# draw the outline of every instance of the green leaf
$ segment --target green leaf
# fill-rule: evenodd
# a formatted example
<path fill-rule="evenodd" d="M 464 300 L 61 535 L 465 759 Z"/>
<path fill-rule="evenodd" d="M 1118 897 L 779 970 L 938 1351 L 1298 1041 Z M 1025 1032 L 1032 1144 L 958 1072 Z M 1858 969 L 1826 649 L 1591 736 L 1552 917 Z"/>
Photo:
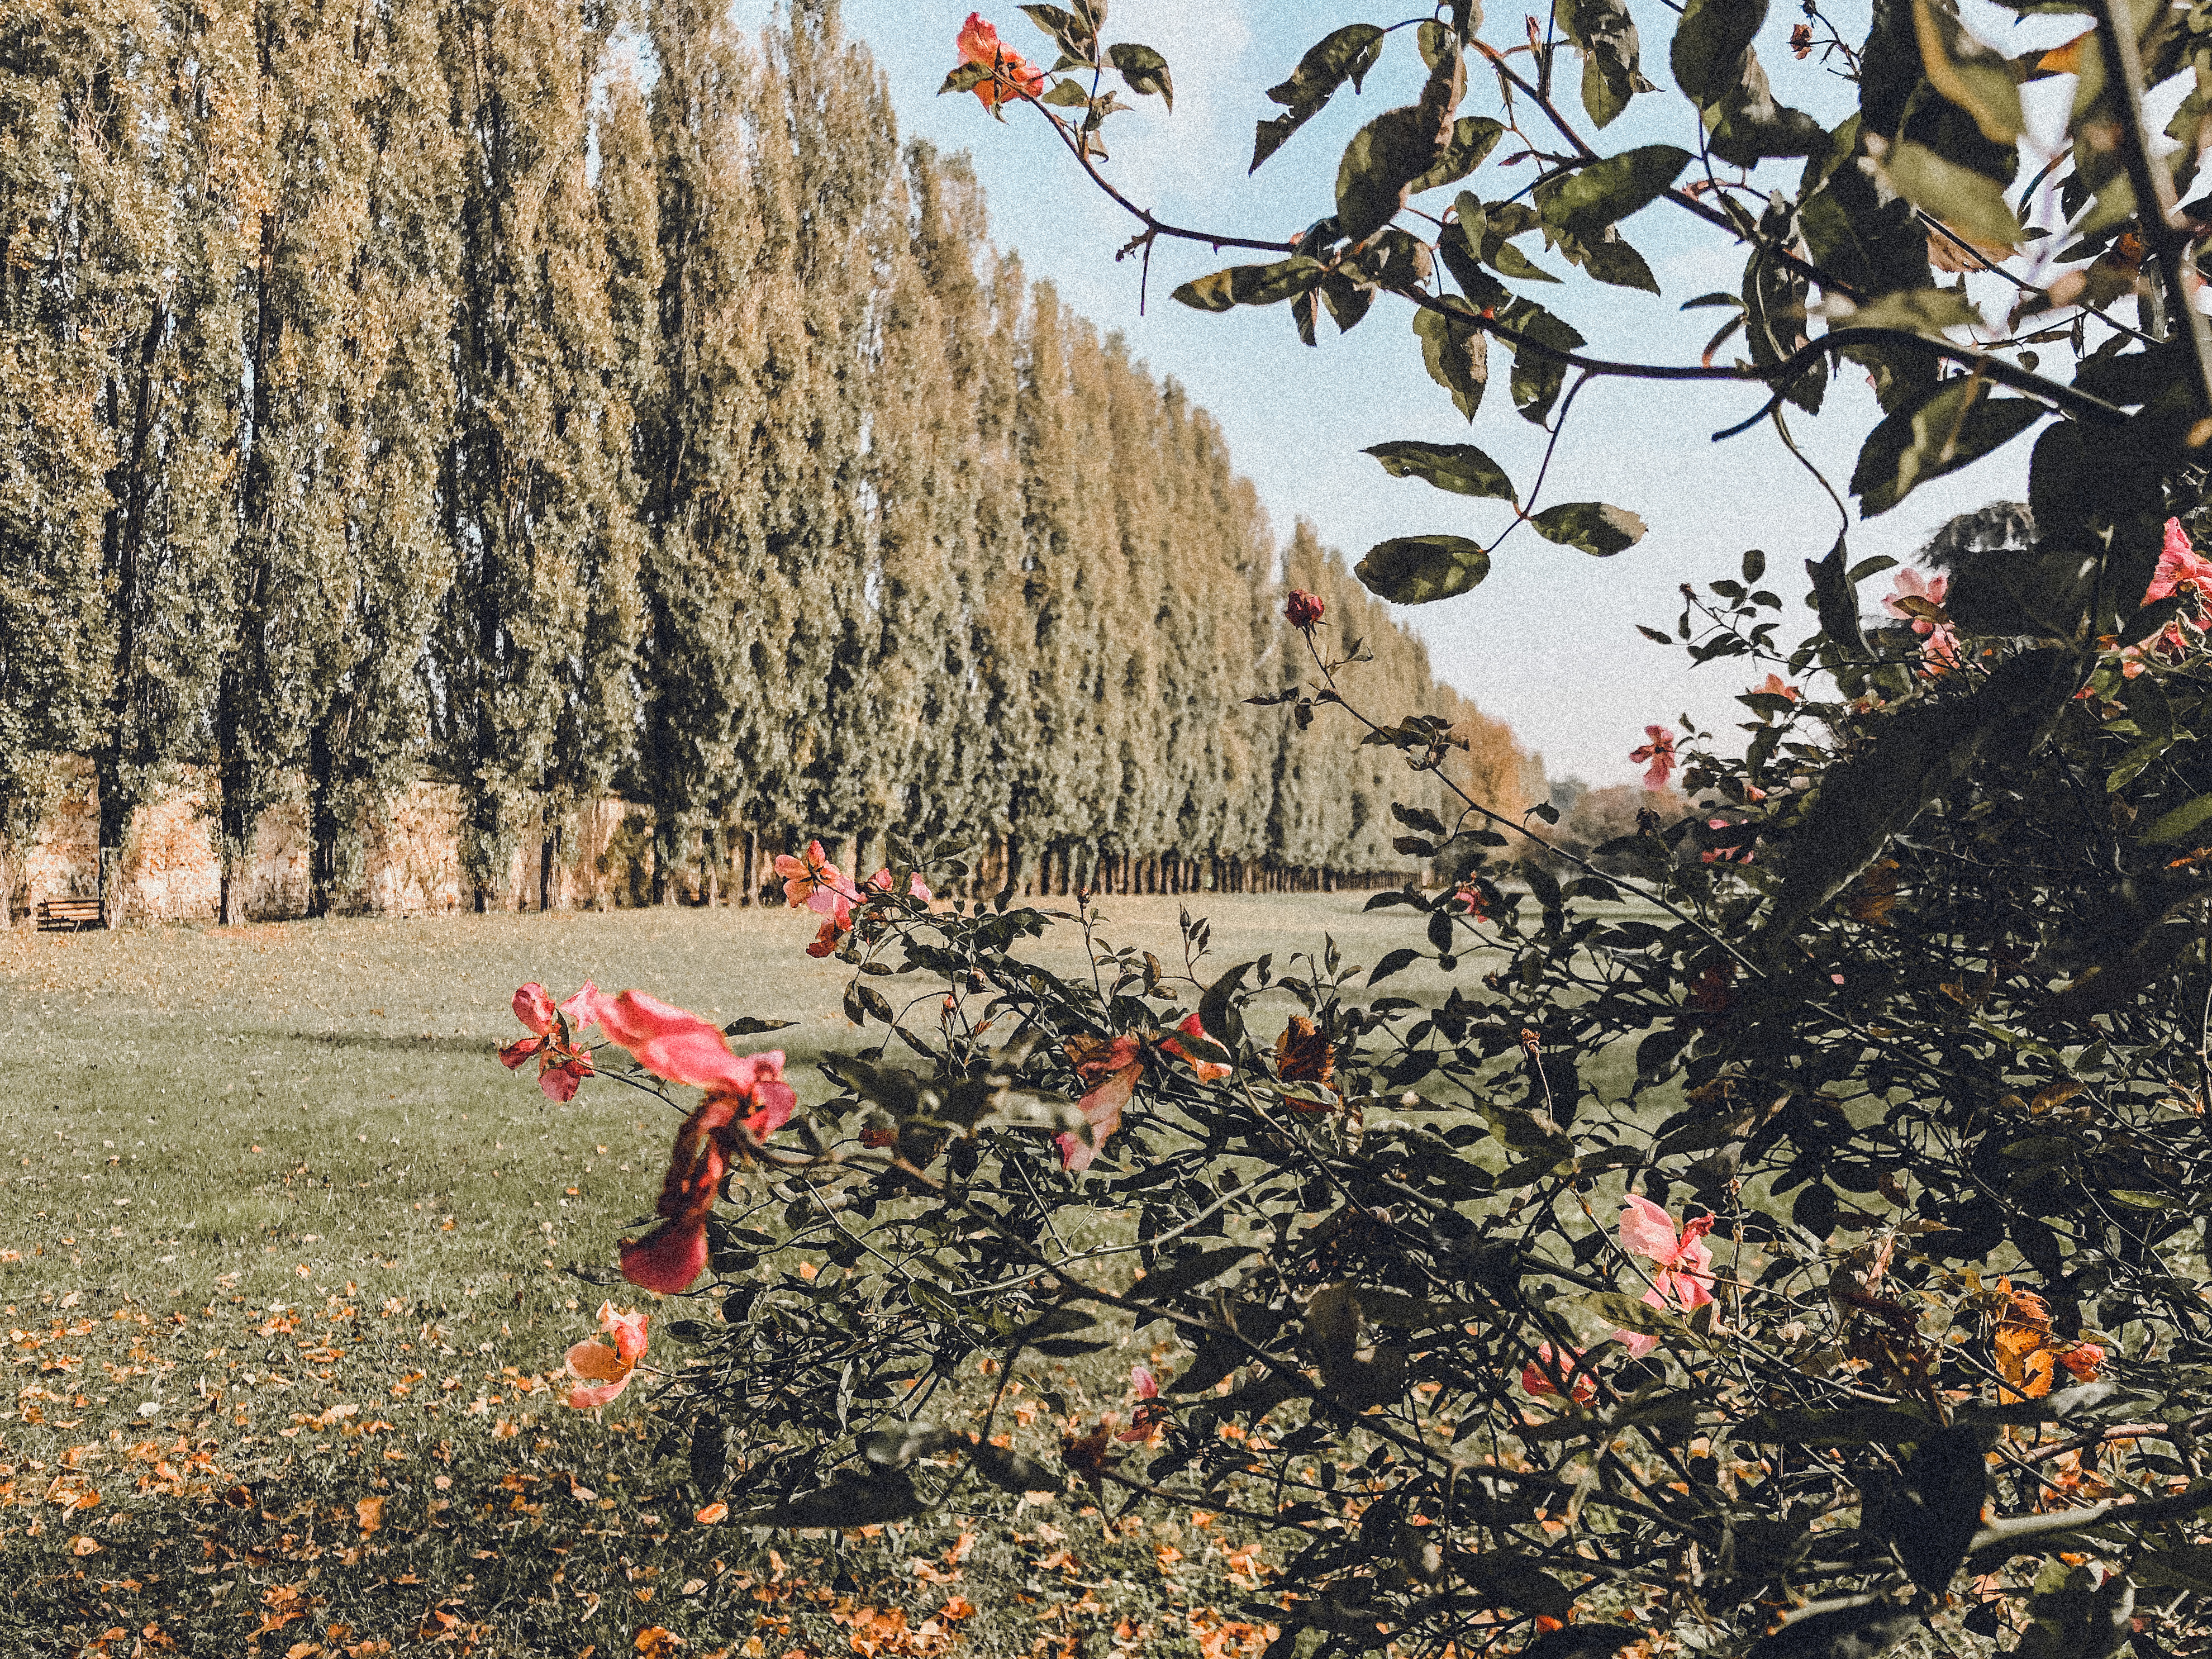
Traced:
<path fill-rule="evenodd" d="M 1425 306 L 1415 312 L 1412 328 L 1422 343 L 1424 365 L 1433 380 L 1452 393 L 1454 403 L 1464 417 L 1472 421 L 1480 406 L 1488 380 L 1488 335 L 1471 320 L 1463 321 L 1435 307 Z"/>
<path fill-rule="evenodd" d="M 1506 1606 L 1557 1619 L 1565 1619 L 1573 1607 L 1575 1597 L 1557 1578 L 1545 1570 L 1536 1558 L 1501 1550 L 1486 1550 L 1464 1556 L 1458 1565 L 1478 1595 L 1491 1604 Z"/>
<path fill-rule="evenodd" d="M 1131 1297 L 1158 1307 L 1221 1277 L 1255 1253 L 1249 1247 L 1231 1245 L 1201 1251 L 1141 1279 L 1128 1291 Z"/>
<path fill-rule="evenodd" d="M 1469 445 L 1442 445 L 1417 441 L 1396 441 L 1371 447 L 1364 452 L 1376 457 L 1392 477 L 1416 477 L 1437 488 L 1466 495 L 1515 501 L 1518 496 L 1505 471 L 1480 448 Z"/>
<path fill-rule="evenodd" d="M 1662 290 L 1646 260 L 1620 234 L 1617 228 L 1608 227 L 1601 234 L 1588 241 L 1576 244 L 1582 267 L 1594 278 L 1607 284 L 1658 295 Z"/>
<path fill-rule="evenodd" d="M 1108 48 L 1108 58 L 1131 90 L 1141 95 L 1153 94 L 1161 95 L 1171 112 L 1174 96 L 1168 64 L 1161 54 L 1149 46 L 1133 43 L 1117 43 Z"/>
<path fill-rule="evenodd" d="M 1709 149 L 1720 159 L 1748 167 L 1766 158 L 1817 155 L 1829 149 L 1829 137 L 1814 118 L 1799 110 L 1778 104 L 1772 95 L 1771 83 L 1755 51 L 1746 50 L 1735 88 L 1705 111 Z"/>
<path fill-rule="evenodd" d="M 1307 52 L 1289 79 L 1269 90 L 1267 97 L 1287 108 L 1285 114 L 1257 124 L 1251 172 L 1272 155 L 1297 130 L 1317 113 L 1347 79 L 1359 91 L 1365 74 L 1378 59 L 1385 40 L 1385 31 L 1372 24 L 1358 23 L 1341 27 Z"/>
<path fill-rule="evenodd" d="M 762 1034 L 790 1027 L 798 1022 L 785 1020 L 764 1020 L 751 1017 L 741 1017 L 725 1025 L 724 1033 L 730 1036 L 746 1036 Z"/>
<path fill-rule="evenodd" d="M 981 1475 L 1002 1489 L 1018 1495 L 1032 1491 L 1060 1492 L 1065 1486 L 1060 1476 L 1036 1461 L 1006 1449 L 992 1445 L 987 1441 L 980 1441 L 968 1447 L 969 1460 Z"/>
<path fill-rule="evenodd" d="M 2063 652 L 2033 649 L 2007 659 L 1971 694 L 1915 703 L 1893 713 L 1876 728 L 1870 745 L 1829 770 L 1787 848 L 1781 881 L 1765 929 L 1770 944 L 1780 941 L 1852 880 L 1881 852 L 1887 841 L 1951 786 L 1986 745 L 2017 755 L 2039 744 L 2046 719 L 2063 708 L 2074 686 Z"/>
<path fill-rule="evenodd" d="M 2194 840 L 2198 832 L 2208 821 L 2212 821 L 2212 794 L 2196 798 L 2161 815 L 2139 837 L 2145 844 L 2155 846 Z"/>
<path fill-rule="evenodd" d="M 1416 195 L 1458 181 L 1472 173 L 1495 147 L 1504 130 L 1501 123 L 1488 117 L 1462 116 L 1455 122 L 1452 139 L 1443 156 L 1407 185 L 1407 195 Z"/>
<path fill-rule="evenodd" d="M 1886 417 L 1863 443 L 1850 484 L 1850 492 L 1861 497 L 1863 519 L 1888 511 L 1919 484 L 1961 468 L 1999 447 L 2051 413 L 2046 406 L 2031 398 L 1989 397 L 1989 382 L 1963 375 L 1945 381 L 1916 405 Z"/>
<path fill-rule="evenodd" d="M 1987 1431 L 1974 1427 L 1954 1426 L 1935 1431 L 1919 1443 L 1904 1468 L 1902 1480 L 1877 1503 L 1870 1492 L 1868 1507 L 1876 1510 L 1864 1523 L 1869 1530 L 1886 1534 L 1914 1583 L 1929 1594 L 1942 1595 L 1966 1557 L 1978 1531 L 1987 1491 Z"/>
<path fill-rule="evenodd" d="M 1366 982 L 1370 987 L 1410 966 L 1420 958 L 1420 952 L 1411 947 L 1398 947 L 1387 953 L 1370 973 Z"/>
<path fill-rule="evenodd" d="M 963 63 L 951 71 L 940 86 L 939 96 L 951 93 L 970 91 L 991 77 L 992 72 L 989 67 Z"/>
<path fill-rule="evenodd" d="M 1249 960 L 1229 969 L 1203 994 L 1198 1011 L 1202 1029 L 1232 1054 L 1243 1036 L 1243 1024 L 1234 998 L 1247 972 L 1257 963 Z"/>
<path fill-rule="evenodd" d="M 1569 366 L 1540 351 L 1516 343 L 1511 380 L 1511 395 L 1523 417 L 1538 425 L 1544 424 L 1564 383 Z M 1517 299 L 1497 314 L 1497 321 L 1536 346 L 1547 346 L 1559 351 L 1571 351 L 1586 343 L 1575 329 L 1531 301 Z"/>
<path fill-rule="evenodd" d="M 1745 1659 L 1874 1659 L 1888 1653 L 1923 1623 L 1920 1614 L 1875 1593 L 1812 1602 L 1792 1612 L 1781 1628 L 1753 1644 Z"/>
<path fill-rule="evenodd" d="M 2008 249 L 2017 246 L 2023 237 L 2021 227 L 2008 202 L 2002 182 L 1950 160 L 1926 146 L 1908 139 L 1892 143 L 1881 163 L 1883 175 L 1900 196 L 1984 248 Z"/>
<path fill-rule="evenodd" d="M 1402 207 L 1409 185 L 1440 160 L 1434 129 L 1425 126 L 1418 106 L 1405 106 L 1387 111 L 1360 129 L 1346 149 L 1340 161 L 1336 187 L 1337 220 L 1346 238 L 1361 241 L 1385 225 Z"/>
<path fill-rule="evenodd" d="M 2018 85 L 2004 59 L 1966 33 L 1948 0 L 1912 0 L 1914 27 L 1925 74 L 1935 90 L 1972 116 L 1985 137 L 2007 148 L 2014 144 L 2025 129 Z"/>
<path fill-rule="evenodd" d="M 1613 1291 L 1598 1291 L 1577 1298 L 1578 1304 L 1605 1322 L 1637 1334 L 1666 1337 L 1682 1337 L 1688 1329 L 1680 1316 L 1632 1297 Z"/>
<path fill-rule="evenodd" d="M 1687 0 L 1670 46 L 1670 66 L 1678 87 L 1700 108 L 1718 103 L 1741 83 L 1744 58 L 1765 20 L 1767 9 L 1765 0 Z"/>
<path fill-rule="evenodd" d="M 743 1517 L 752 1525 L 778 1528 L 853 1528 L 905 1519 L 922 1512 L 928 1507 L 903 1474 L 889 1473 L 871 1478 L 845 1477 L 812 1492 L 799 1495 L 767 1510 Z"/>
<path fill-rule="evenodd" d="M 1064 55 L 1090 65 L 1097 60 L 1097 36 L 1093 26 L 1058 5 L 1041 3 L 1024 3 L 1018 8 L 1041 28 L 1052 36 Z"/>
<path fill-rule="evenodd" d="M 1493 308 L 1510 304 L 1511 293 L 1481 265 L 1480 258 L 1461 222 L 1448 223 L 1438 235 L 1436 249 L 1464 296 L 1474 307 Z M 1471 199 L 1463 192 L 1461 200 Z"/>
<path fill-rule="evenodd" d="M 1547 225 L 1578 238 L 1589 239 L 1657 199 L 1690 163 L 1691 153 L 1671 145 L 1652 143 L 1602 159 L 1537 192 L 1538 207 Z"/>
<path fill-rule="evenodd" d="M 1323 264 L 1308 256 L 1298 255 L 1271 264 L 1234 266 L 1184 283 L 1174 290 L 1171 298 L 1191 307 L 1209 312 L 1224 312 L 1240 305 L 1267 306 L 1296 297 L 1318 286 L 1328 273 Z"/>
<path fill-rule="evenodd" d="M 2017 1659 L 2104 1659 L 2118 1651 L 2131 1635 L 2136 1599 L 2131 1573 L 2106 1573 L 2102 1583 L 2088 1568 L 2050 1560 L 2038 1577 L 2026 1613 L 2028 1623 L 2013 1651 Z"/>
<path fill-rule="evenodd" d="M 1833 326 L 1893 328 L 1936 337 L 1949 329 L 1976 322 L 1978 315 L 1967 297 L 1956 289 L 1923 287 L 1887 294 L 1852 310 L 1839 306 L 1829 317 Z"/>
<path fill-rule="evenodd" d="M 1091 100 L 1080 83 L 1073 79 L 1062 79 L 1055 83 L 1039 100 L 1043 104 L 1060 107 L 1088 107 Z"/>
<path fill-rule="evenodd" d="M 1806 568 L 1812 583 L 1814 604 L 1823 631 L 1831 642 L 1854 656 L 1865 656 L 1868 648 L 1863 630 L 1853 576 L 1846 568 L 1847 555 L 1845 540 L 1841 537 L 1828 555 L 1820 561 L 1807 561 Z"/>
<path fill-rule="evenodd" d="M 1613 556 L 1638 543 L 1646 532 L 1645 522 L 1636 514 L 1621 508 L 1595 501 L 1563 503 L 1530 516 L 1529 523 L 1545 540 L 1576 548 L 1600 557 Z"/>
<path fill-rule="evenodd" d="M 1390 539 L 1375 545 L 1355 568 L 1355 573 L 1369 590 L 1396 604 L 1418 605 L 1457 596 L 1480 584 L 1490 572 L 1488 551 L 1472 540 L 1452 535 L 1428 535 Z"/>
<path fill-rule="evenodd" d="M 1571 42 L 1585 54 L 1580 91 L 1584 107 L 1597 127 L 1603 128 L 1618 117 L 1636 94 L 1654 89 L 1640 69 L 1640 38 L 1626 0 L 1554 0 L 1553 15 Z"/>

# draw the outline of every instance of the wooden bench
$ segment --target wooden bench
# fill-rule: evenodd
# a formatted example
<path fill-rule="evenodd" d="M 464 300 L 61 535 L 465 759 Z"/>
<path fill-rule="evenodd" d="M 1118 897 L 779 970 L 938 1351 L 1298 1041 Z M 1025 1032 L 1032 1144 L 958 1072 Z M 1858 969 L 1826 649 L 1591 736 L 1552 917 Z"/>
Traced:
<path fill-rule="evenodd" d="M 46 900 L 37 906 L 37 928 L 41 931 L 76 931 L 103 927 L 104 921 L 101 903 L 98 897 L 86 898 L 61 898 Z"/>

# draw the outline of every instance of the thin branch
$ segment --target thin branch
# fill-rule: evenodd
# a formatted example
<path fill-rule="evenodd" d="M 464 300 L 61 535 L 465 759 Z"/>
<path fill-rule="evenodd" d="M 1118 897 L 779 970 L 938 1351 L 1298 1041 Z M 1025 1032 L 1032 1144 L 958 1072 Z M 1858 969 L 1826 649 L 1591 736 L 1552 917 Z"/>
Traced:
<path fill-rule="evenodd" d="M 2126 163 L 2136 200 L 2139 223 L 2159 262 L 2172 310 L 2179 313 L 2186 328 L 2205 410 L 2212 412 L 2212 323 L 2195 303 L 2197 283 L 2191 257 L 2191 234 L 2176 222 L 2176 204 L 2170 174 L 2151 159 L 2152 130 L 2144 106 L 2144 68 L 2132 18 L 2122 27 L 2118 0 L 2100 0 L 2098 31 L 2111 72 L 2116 76 L 2125 115 L 2123 134 Z"/>

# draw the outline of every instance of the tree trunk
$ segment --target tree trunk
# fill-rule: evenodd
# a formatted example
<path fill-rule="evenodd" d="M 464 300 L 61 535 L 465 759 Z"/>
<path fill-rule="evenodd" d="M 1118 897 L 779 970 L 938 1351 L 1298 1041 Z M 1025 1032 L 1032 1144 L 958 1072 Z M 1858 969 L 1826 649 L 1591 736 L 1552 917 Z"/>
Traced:
<path fill-rule="evenodd" d="M 758 849 L 757 833 L 749 827 L 743 832 L 741 858 L 739 904 L 744 907 L 751 907 L 757 902 L 760 883 L 757 858 Z"/>
<path fill-rule="evenodd" d="M 307 823 L 309 842 L 307 914 L 311 919 L 326 916 L 332 906 L 337 872 L 337 842 L 340 827 L 333 796 L 334 759 L 327 722 L 318 720 L 310 728 L 307 759 Z"/>
<path fill-rule="evenodd" d="M 552 886 L 560 829 L 557 824 L 548 823 L 540 839 L 538 909 L 542 913 L 552 908 Z"/>

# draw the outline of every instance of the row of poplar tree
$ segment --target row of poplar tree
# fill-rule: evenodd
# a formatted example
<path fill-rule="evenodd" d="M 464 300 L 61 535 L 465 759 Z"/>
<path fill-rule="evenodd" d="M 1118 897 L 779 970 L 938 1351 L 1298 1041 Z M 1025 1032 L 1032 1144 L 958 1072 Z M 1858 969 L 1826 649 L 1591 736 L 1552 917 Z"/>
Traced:
<path fill-rule="evenodd" d="M 1303 527 L 1281 550 L 1213 423 L 987 242 L 983 198 L 963 160 L 899 143 L 884 81 L 826 0 L 803 0 L 765 37 L 740 34 L 714 0 L 131 0 L 107 6 L 26 0 L 0 38 L 0 844 L 20 851 L 50 805 L 68 756 L 94 763 L 103 860 L 117 855 L 132 811 L 187 765 L 209 782 L 228 912 L 261 815 L 305 791 L 315 909 L 345 902 L 368 816 L 425 775 L 460 786 L 463 868 L 483 906 L 580 805 L 617 793 L 651 816 L 657 893 L 697 888 L 808 832 L 837 836 L 865 867 L 883 830 L 988 836 L 1010 882 L 1044 871 L 1125 885 L 1135 861 L 1170 856 L 1261 870 L 1370 869 L 1393 864 L 1388 805 L 1403 775 L 1342 719 L 1297 734 L 1282 709 L 1244 703 L 1297 674 L 1304 647 L 1277 614 L 1285 581 L 1325 594 L 1333 623 L 1373 650 L 1359 690 L 1380 711 L 1443 714 L 1473 744 L 1462 763 L 1486 798 L 1518 808 L 1527 768 L 1509 732 L 1431 679 L 1425 657 Z"/>

